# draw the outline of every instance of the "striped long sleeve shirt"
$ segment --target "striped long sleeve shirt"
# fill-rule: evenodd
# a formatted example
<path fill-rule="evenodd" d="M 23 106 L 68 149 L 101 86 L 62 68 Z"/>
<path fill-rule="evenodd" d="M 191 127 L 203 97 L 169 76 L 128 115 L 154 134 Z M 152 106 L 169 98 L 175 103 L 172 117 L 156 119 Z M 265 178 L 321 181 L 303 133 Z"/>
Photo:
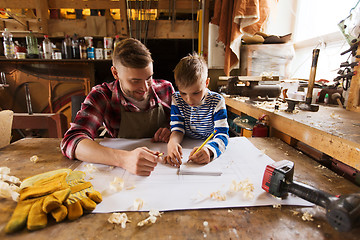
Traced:
<path fill-rule="evenodd" d="M 208 90 L 207 96 L 202 101 L 202 105 L 195 107 L 190 107 L 181 97 L 179 92 L 175 92 L 172 97 L 171 114 L 171 131 L 181 131 L 184 135 L 194 139 L 200 139 L 205 140 L 215 129 L 217 132 L 213 139 L 208 142 L 205 146 L 214 153 L 214 159 L 218 158 L 225 150 L 228 144 L 229 136 L 228 134 L 229 128 L 227 121 L 227 113 L 224 99 L 220 94 Z"/>

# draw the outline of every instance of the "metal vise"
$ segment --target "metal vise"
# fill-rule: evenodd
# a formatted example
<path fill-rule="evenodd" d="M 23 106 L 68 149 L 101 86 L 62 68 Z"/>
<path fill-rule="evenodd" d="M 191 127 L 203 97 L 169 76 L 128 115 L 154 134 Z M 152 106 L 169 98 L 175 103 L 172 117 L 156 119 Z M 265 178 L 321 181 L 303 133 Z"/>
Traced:
<path fill-rule="evenodd" d="M 269 84 L 270 82 L 266 77 L 246 76 L 237 76 L 228 78 L 227 82 L 226 93 L 230 95 L 237 95 L 246 97 L 250 97 L 250 99 L 255 99 L 259 97 L 267 99 L 270 98 L 278 98 L 281 92 L 281 86 L 273 83 Z M 277 79 L 269 79 L 273 81 L 278 81 L 278 76 Z M 265 83 L 260 85 L 259 82 Z"/>

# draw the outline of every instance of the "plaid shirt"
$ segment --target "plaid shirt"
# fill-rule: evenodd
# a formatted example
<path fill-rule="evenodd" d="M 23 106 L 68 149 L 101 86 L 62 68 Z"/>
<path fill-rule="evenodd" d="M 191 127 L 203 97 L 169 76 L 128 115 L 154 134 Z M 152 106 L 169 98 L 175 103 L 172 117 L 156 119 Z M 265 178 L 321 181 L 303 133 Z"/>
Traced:
<path fill-rule="evenodd" d="M 118 80 L 108 83 L 94 86 L 82 105 L 81 110 L 77 113 L 76 117 L 62 140 L 61 145 L 62 154 L 71 159 L 75 159 L 75 151 L 77 144 L 84 138 L 93 139 L 96 137 L 97 131 L 100 126 L 104 125 L 111 137 L 118 137 L 121 118 L 121 110 L 120 103 L 125 109 L 125 111 L 136 112 L 140 112 L 140 109 L 125 98 L 121 90 Z M 170 120 L 171 97 L 174 91 L 172 84 L 170 82 L 163 80 L 153 80 L 150 90 L 150 102 L 149 109 L 156 108 L 158 103 L 162 104 L 166 113 Z"/>

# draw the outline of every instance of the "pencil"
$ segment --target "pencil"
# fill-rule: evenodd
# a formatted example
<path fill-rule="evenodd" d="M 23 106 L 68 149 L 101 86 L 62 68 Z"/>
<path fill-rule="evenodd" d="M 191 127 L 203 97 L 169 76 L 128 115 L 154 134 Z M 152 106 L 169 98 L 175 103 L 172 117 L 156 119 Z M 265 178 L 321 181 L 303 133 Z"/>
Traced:
<path fill-rule="evenodd" d="M 202 144 L 194 153 L 193 155 L 194 155 L 203 148 L 204 145 L 214 136 L 217 131 L 218 130 L 214 130 L 214 131 Z"/>

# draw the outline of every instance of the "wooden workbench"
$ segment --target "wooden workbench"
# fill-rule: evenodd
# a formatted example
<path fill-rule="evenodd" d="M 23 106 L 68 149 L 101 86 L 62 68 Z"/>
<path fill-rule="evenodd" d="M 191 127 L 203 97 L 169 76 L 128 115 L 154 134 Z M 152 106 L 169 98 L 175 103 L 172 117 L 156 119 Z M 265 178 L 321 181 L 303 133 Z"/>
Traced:
<path fill-rule="evenodd" d="M 87 214 L 74 221 L 67 221 L 57 224 L 51 220 L 46 228 L 38 231 L 32 232 L 25 230 L 12 235 L 6 235 L 3 230 L 16 205 L 12 200 L 0 199 L 0 239 L 148 239 L 280 239 L 357 239 L 360 234 L 360 228 L 344 233 L 337 232 L 326 221 L 324 209 L 317 206 L 309 207 L 283 206 L 279 209 L 270 206 L 227 209 L 193 210 L 165 212 L 153 225 L 142 227 L 136 227 L 136 223 L 148 217 L 148 212 L 128 212 L 127 215 L 132 222 L 127 224 L 125 230 L 118 225 L 109 224 L 107 220 L 111 214 Z M 62 168 L 69 168 L 74 169 L 80 162 L 67 159 L 61 154 L 59 146 L 61 139 L 47 139 L 35 138 L 33 139 L 22 139 L 0 150 L 0 166 L 8 166 L 11 170 L 11 175 L 15 175 L 21 179 L 47 171 Z M 303 182 L 333 194 L 347 194 L 360 191 L 359 187 L 329 170 L 321 168 L 311 159 L 278 139 L 272 138 L 253 138 L 249 140 L 275 161 L 286 159 L 295 162 L 295 180 Z M 313 214 L 314 221 L 304 221 L 300 218 L 305 211 Z M 37 155 L 40 159 L 36 164 L 29 160 L 32 155 Z M 203 224 L 205 220 L 209 223 L 209 229 L 207 232 Z M 300 212 L 294 216 L 294 211 Z"/>
<path fill-rule="evenodd" d="M 268 115 L 270 119 L 270 127 L 275 129 L 324 153 L 360 171 L 360 113 L 348 111 L 337 106 L 325 106 L 321 105 L 318 112 L 304 111 L 300 110 L 293 113 L 289 113 L 282 110 L 276 111 L 272 108 L 260 107 L 235 98 L 225 97 L 226 104 L 229 110 L 237 114 L 243 113 L 257 119 L 264 114 Z"/>

